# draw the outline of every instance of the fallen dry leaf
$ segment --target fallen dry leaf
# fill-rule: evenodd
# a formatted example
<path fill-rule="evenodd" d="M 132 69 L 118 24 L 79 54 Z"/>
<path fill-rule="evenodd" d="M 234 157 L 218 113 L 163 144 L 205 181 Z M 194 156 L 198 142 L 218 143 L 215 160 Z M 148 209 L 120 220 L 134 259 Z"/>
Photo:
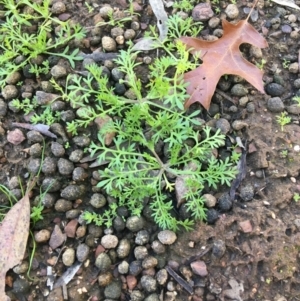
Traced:
<path fill-rule="evenodd" d="M 264 90 L 262 78 L 263 72 L 254 65 L 247 61 L 241 54 L 239 48 L 241 44 L 248 43 L 260 48 L 264 48 L 268 46 L 267 41 L 245 20 L 240 21 L 236 24 L 232 24 L 223 19 L 222 24 L 224 33 L 222 37 L 215 41 L 206 41 L 195 38 L 185 37 L 179 38 L 189 48 L 191 53 L 198 55 L 203 62 L 197 69 L 187 72 L 184 76 L 184 80 L 190 84 L 187 88 L 190 98 L 186 101 L 185 106 L 187 108 L 192 104 L 196 102 L 200 102 L 204 108 L 208 109 L 218 82 L 221 76 L 227 74 L 232 74 L 240 76 L 245 79 L 261 92 L 264 93 Z"/>
<path fill-rule="evenodd" d="M 7 271 L 15 266 L 20 263 L 23 258 L 26 249 L 27 241 L 29 233 L 30 217 L 30 205 L 28 193 L 26 193 L 24 197 L 13 206 L 6 215 L 0 226 L 0 295 L 0 300 L 2 301 L 11 300 L 5 293 L 5 276 Z"/>
<path fill-rule="evenodd" d="M 300 7 L 298 5 L 297 6 L 293 0 L 271 0 L 274 2 L 281 5 L 290 7 L 295 9 L 300 10 Z"/>

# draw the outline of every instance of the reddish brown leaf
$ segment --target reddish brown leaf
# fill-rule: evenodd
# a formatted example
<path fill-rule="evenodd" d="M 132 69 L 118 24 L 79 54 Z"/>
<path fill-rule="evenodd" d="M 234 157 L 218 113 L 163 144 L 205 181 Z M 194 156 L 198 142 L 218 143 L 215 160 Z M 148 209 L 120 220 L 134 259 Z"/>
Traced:
<path fill-rule="evenodd" d="M 30 217 L 30 206 L 29 197 L 27 193 L 25 196 L 9 210 L 0 226 L 0 295 L 0 300 L 6 301 L 11 299 L 5 295 L 5 276 L 7 271 L 15 266 L 20 263 L 24 256 L 25 251 L 28 237 L 29 233 Z"/>
<path fill-rule="evenodd" d="M 219 40 L 213 41 L 206 41 L 195 38 L 183 37 L 179 39 L 191 49 L 191 53 L 196 54 L 200 52 L 199 56 L 204 63 L 194 70 L 187 72 L 184 76 L 185 81 L 189 83 L 187 90 L 191 97 L 185 103 L 186 108 L 196 102 L 200 102 L 204 108 L 208 109 L 218 82 L 221 76 L 227 74 L 232 74 L 240 76 L 245 79 L 261 92 L 264 93 L 262 78 L 263 72 L 255 66 L 242 57 L 239 46 L 244 43 L 248 43 L 260 48 L 264 48 L 268 46 L 266 40 L 245 20 L 240 21 L 236 24 L 232 24 L 225 20 L 222 21 L 224 34 Z"/>

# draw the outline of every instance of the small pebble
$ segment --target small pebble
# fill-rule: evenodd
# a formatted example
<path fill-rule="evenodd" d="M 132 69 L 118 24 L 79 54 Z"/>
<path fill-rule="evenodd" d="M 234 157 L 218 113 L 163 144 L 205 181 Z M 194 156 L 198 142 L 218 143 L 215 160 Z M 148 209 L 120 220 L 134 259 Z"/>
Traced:
<path fill-rule="evenodd" d="M 62 261 L 65 266 L 72 266 L 75 260 L 75 250 L 72 248 L 67 248 L 63 254 L 62 257 Z"/>
<path fill-rule="evenodd" d="M 101 245 L 106 249 L 111 249 L 115 248 L 118 244 L 119 241 L 118 240 L 117 236 L 109 234 L 108 235 L 104 235 L 101 240 Z"/>
<path fill-rule="evenodd" d="M 216 199 L 213 195 L 209 194 L 205 194 L 201 197 L 203 197 L 205 201 L 205 205 L 209 208 L 211 208 L 215 206 L 217 201 Z"/>
<path fill-rule="evenodd" d="M 207 271 L 206 265 L 204 261 L 198 260 L 200 261 L 195 261 L 190 264 L 190 265 L 192 269 L 195 274 L 203 277 L 207 276 L 208 272 Z"/>
<path fill-rule="evenodd" d="M 192 17 L 194 21 L 206 21 L 213 17 L 214 13 L 209 3 L 201 3 L 197 5 L 196 5 L 192 11 Z"/>
<path fill-rule="evenodd" d="M 225 12 L 229 19 L 235 19 L 239 16 L 239 12 L 238 8 L 236 4 L 230 4 L 226 7 Z"/>
<path fill-rule="evenodd" d="M 109 270 L 112 263 L 112 262 L 109 256 L 105 253 L 102 253 L 98 255 L 95 262 L 95 266 L 101 271 L 99 272 L 105 272 Z"/>
<path fill-rule="evenodd" d="M 42 243 L 46 242 L 50 239 L 51 233 L 50 231 L 46 229 L 43 229 L 34 234 L 35 240 L 38 243 Z"/>
<path fill-rule="evenodd" d="M 9 132 L 8 131 L 7 137 L 7 141 L 13 144 L 14 145 L 18 145 L 20 144 L 26 139 L 22 131 L 18 129 L 16 129 Z"/>
<path fill-rule="evenodd" d="M 115 52 L 116 50 L 116 41 L 112 38 L 107 36 L 103 36 L 105 37 L 102 37 L 102 46 L 105 51 L 111 52 Z"/>
<path fill-rule="evenodd" d="M 91 248 L 84 243 L 81 244 L 80 243 L 76 250 L 76 256 L 78 261 L 80 262 L 84 262 L 88 257 L 90 249 Z"/>
<path fill-rule="evenodd" d="M 145 291 L 149 293 L 154 292 L 156 291 L 157 287 L 157 283 L 156 279 L 155 279 L 151 276 L 145 275 L 144 277 L 143 275 L 140 282 L 142 287 Z"/>
<path fill-rule="evenodd" d="M 177 237 L 175 233 L 175 232 L 168 230 L 163 230 L 165 231 L 160 231 L 158 234 L 158 238 L 161 243 L 165 245 L 170 245 L 174 243 L 176 241 Z"/>
<path fill-rule="evenodd" d="M 266 85 L 265 89 L 267 93 L 268 94 L 272 96 L 280 96 L 285 92 L 285 88 L 281 85 L 276 83 L 270 83 Z"/>
<path fill-rule="evenodd" d="M 67 71 L 65 67 L 57 65 L 56 65 L 52 67 L 50 72 L 54 79 L 58 79 L 66 76 L 67 75 Z"/>
<path fill-rule="evenodd" d="M 272 97 L 274 98 L 270 98 L 267 102 L 267 107 L 269 111 L 275 113 L 279 113 L 283 111 L 284 109 L 284 104 L 281 99 L 282 98 L 276 97 Z"/>
<path fill-rule="evenodd" d="M 16 87 L 17 86 L 12 85 L 9 85 L 5 86 L 2 90 L 2 95 L 5 100 L 10 100 L 16 98 L 18 95 L 18 91 Z"/>

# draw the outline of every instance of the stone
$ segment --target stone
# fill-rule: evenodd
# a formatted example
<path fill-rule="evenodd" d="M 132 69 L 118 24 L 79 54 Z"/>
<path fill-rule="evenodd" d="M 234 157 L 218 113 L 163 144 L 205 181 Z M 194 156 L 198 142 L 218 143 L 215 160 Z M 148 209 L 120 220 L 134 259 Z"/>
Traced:
<path fill-rule="evenodd" d="M 51 235 L 49 243 L 50 247 L 54 250 L 62 245 L 66 239 L 66 235 L 62 233 L 62 232 L 58 225 L 55 225 L 54 229 Z"/>
<path fill-rule="evenodd" d="M 115 248 L 118 244 L 118 240 L 117 236 L 109 234 L 108 235 L 104 235 L 101 240 L 101 245 L 106 249 L 111 249 Z"/>
<path fill-rule="evenodd" d="M 239 13 L 239 12 L 238 8 L 236 4 L 230 4 L 226 7 L 225 12 L 226 16 L 227 15 L 229 19 L 236 19 L 238 17 Z"/>
<path fill-rule="evenodd" d="M 266 85 L 265 89 L 267 93 L 268 94 L 272 96 L 280 96 L 285 92 L 285 88 L 281 85 L 277 83 L 270 83 Z"/>
<path fill-rule="evenodd" d="M 280 97 L 274 97 L 272 98 L 270 98 L 267 102 L 267 107 L 270 112 L 277 113 L 283 112 L 284 108 L 284 104 Z"/>
<path fill-rule="evenodd" d="M 168 230 L 163 230 L 158 233 L 158 238 L 161 243 L 165 245 L 170 245 L 174 243 L 176 241 L 177 237 L 175 232 Z"/>
<path fill-rule="evenodd" d="M 209 3 L 201 3 L 197 5 L 196 5 L 192 11 L 192 17 L 194 21 L 206 21 L 213 17 L 214 13 Z"/>
<path fill-rule="evenodd" d="M 195 274 L 203 277 L 207 276 L 208 272 L 207 271 L 206 265 L 204 261 L 198 260 L 200 261 L 195 261 L 190 264 L 192 270 Z"/>

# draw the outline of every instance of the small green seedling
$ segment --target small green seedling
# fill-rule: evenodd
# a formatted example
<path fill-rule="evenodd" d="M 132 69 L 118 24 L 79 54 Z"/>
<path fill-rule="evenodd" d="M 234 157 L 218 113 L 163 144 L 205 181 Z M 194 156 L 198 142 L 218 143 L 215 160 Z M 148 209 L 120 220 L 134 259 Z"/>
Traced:
<path fill-rule="evenodd" d="M 281 131 L 283 131 L 283 127 L 287 124 L 289 124 L 291 121 L 291 117 L 287 116 L 288 113 L 286 112 L 282 112 L 281 115 L 277 115 L 276 118 L 277 122 L 281 127 Z"/>
<path fill-rule="evenodd" d="M 300 107 L 300 96 L 296 96 L 292 98 L 292 99 L 294 102 L 295 100 Z"/>
<path fill-rule="evenodd" d="M 258 62 L 256 62 L 256 66 L 261 70 L 263 70 L 264 67 L 267 61 L 264 59 L 262 59 L 260 63 Z"/>
<path fill-rule="evenodd" d="M 286 59 L 283 59 L 282 65 L 284 69 L 288 69 L 290 65 L 290 61 Z"/>
<path fill-rule="evenodd" d="M 282 158 L 286 158 L 288 154 L 288 150 L 282 150 L 280 153 L 280 157 Z"/>
<path fill-rule="evenodd" d="M 296 203 L 297 202 L 300 200 L 300 197 L 299 193 L 294 193 L 293 199 Z"/>

